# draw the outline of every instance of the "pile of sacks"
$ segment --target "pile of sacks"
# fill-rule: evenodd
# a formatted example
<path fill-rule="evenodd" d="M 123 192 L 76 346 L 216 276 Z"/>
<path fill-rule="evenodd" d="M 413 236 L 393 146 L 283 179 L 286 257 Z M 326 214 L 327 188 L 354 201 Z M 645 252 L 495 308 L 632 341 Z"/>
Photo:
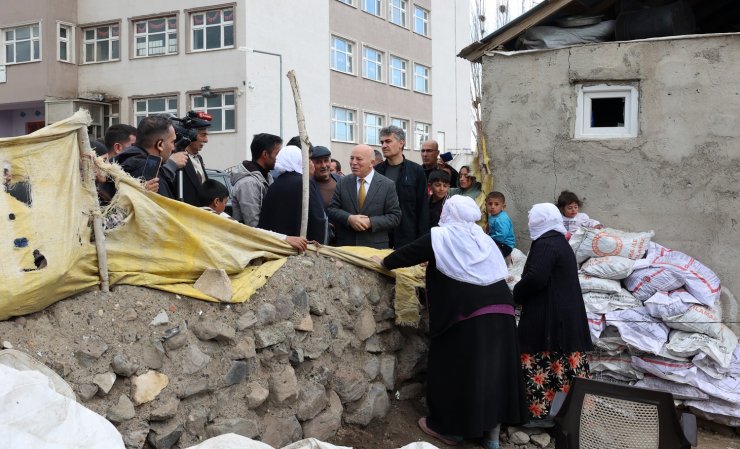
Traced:
<path fill-rule="evenodd" d="M 720 299 L 722 291 L 719 278 L 714 272 L 690 256 L 652 242 L 653 232 L 630 233 L 612 229 L 593 229 L 581 228 L 571 236 L 570 243 L 580 267 L 579 277 L 595 351 L 590 354 L 590 366 L 594 377 L 650 389 L 669 392 L 699 416 L 733 427 L 740 426 L 740 410 L 736 405 L 740 400 L 740 349 L 737 335 L 722 322 Z M 520 251 L 512 255 L 509 284 L 512 288 L 520 278 L 526 258 Z"/>

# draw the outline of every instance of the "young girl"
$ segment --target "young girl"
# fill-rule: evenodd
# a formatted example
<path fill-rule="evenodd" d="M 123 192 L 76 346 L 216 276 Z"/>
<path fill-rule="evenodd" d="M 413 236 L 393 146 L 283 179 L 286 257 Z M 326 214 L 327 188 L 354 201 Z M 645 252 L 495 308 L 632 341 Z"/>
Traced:
<path fill-rule="evenodd" d="M 580 211 L 583 204 L 576 194 L 567 190 L 563 190 L 557 200 L 557 206 L 562 215 L 564 225 L 569 235 L 573 233 L 582 226 L 599 229 L 603 228 L 599 221 L 592 219 L 586 214 Z"/>

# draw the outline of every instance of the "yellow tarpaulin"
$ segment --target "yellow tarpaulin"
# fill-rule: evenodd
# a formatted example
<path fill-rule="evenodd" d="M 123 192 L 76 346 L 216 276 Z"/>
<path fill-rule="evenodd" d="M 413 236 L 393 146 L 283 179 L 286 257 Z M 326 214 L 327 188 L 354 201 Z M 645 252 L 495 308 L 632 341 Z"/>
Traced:
<path fill-rule="evenodd" d="M 89 164 L 81 164 L 77 131 L 89 124 L 89 116 L 84 110 L 69 118 L 27 136 L 0 139 L 0 161 L 8 167 L 12 177 L 5 190 L 23 187 L 31 192 L 30 205 L 17 200 L 9 193 L 0 193 L 0 244 L 2 248 L 0 267 L 0 320 L 37 311 L 57 301 L 97 286 L 100 282 L 96 249 L 92 237 L 91 223 L 94 215 L 102 214 L 106 229 L 105 247 L 111 284 L 126 284 L 150 287 L 204 300 L 216 300 L 194 288 L 193 284 L 207 268 L 225 269 L 232 283 L 232 302 L 246 302 L 295 251 L 287 243 L 269 234 L 174 200 L 144 191 L 139 182 L 125 174 L 117 167 L 95 160 L 98 170 L 110 176 L 116 182 L 117 192 L 110 206 L 100 211 L 93 185 L 85 180 Z M 395 307 L 398 324 L 415 325 L 419 317 L 419 306 L 414 289 L 423 286 L 423 269 L 416 267 L 386 272 L 369 258 L 373 255 L 385 255 L 390 251 L 359 247 L 321 247 L 319 253 L 396 277 Z M 37 270 L 38 254 L 45 258 L 46 266 Z"/>

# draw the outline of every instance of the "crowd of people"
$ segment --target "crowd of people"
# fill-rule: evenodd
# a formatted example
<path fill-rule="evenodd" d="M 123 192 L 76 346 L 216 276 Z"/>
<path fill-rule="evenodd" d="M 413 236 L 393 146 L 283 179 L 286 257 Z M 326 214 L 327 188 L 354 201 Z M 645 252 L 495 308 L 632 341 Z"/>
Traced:
<path fill-rule="evenodd" d="M 180 153 L 174 153 L 176 135 L 169 118 L 155 116 L 144 118 L 136 129 L 121 124 L 111 128 L 99 153 L 118 163 L 132 176 L 141 177 L 149 154 L 162 158 L 156 177 L 146 180 L 145 189 L 175 199 L 175 175 L 182 170 L 193 188 L 185 201 L 250 226 L 280 235 L 300 252 L 311 242 L 341 246 L 365 246 L 380 249 L 395 249 L 388 257 L 374 259 L 387 270 L 426 263 L 426 305 L 429 313 L 430 341 L 427 382 L 428 416 L 419 419 L 420 429 L 451 446 L 467 438 L 481 438 L 486 449 L 498 449 L 501 423 L 550 426 L 548 415 L 556 391 L 567 391 L 573 377 L 590 375 L 585 352 L 592 349 L 575 257 L 566 239 L 579 226 L 601 227 L 600 223 L 581 212 L 582 202 L 573 192 L 563 191 L 556 203 L 535 204 L 528 213 L 528 227 L 532 243 L 520 282 L 511 291 L 507 285 L 507 260 L 517 244 L 513 224 L 506 211 L 506 197 L 499 191 L 484 193 L 468 166 L 452 169 L 449 154 L 440 154 L 437 141 L 422 142 L 422 165 L 405 158 L 406 135 L 403 129 L 391 125 L 380 130 L 381 151 L 364 144 L 353 147 L 346 176 L 326 146 L 309 146 L 309 173 L 303 173 L 301 142 L 296 136 L 284 146 L 280 136 L 264 133 L 255 135 L 250 145 L 251 157 L 231 171 L 232 192 L 215 180 L 209 180 L 199 154 L 207 140 L 207 123 L 200 123 L 196 139 Z M 309 176 L 308 237 L 300 237 L 303 176 Z M 224 212 L 229 198 L 233 207 L 233 218 Z M 519 322 L 515 320 L 516 305 L 522 307 Z"/>

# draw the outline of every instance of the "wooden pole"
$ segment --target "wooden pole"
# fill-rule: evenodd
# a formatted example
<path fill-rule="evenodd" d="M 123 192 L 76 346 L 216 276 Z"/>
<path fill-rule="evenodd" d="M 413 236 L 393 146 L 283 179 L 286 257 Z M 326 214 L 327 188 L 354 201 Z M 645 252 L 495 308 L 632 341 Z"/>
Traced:
<path fill-rule="evenodd" d="M 308 210 L 309 196 L 309 149 L 310 145 L 305 125 L 305 119 L 302 106 L 302 102 L 294 70 L 290 70 L 287 74 L 293 93 L 295 103 L 299 134 L 301 142 L 303 174 L 302 179 L 303 184 L 302 199 L 301 225 L 300 232 L 301 237 L 306 237 L 307 233 Z"/>
<path fill-rule="evenodd" d="M 98 258 L 98 265 L 101 282 L 100 287 L 103 292 L 109 292 L 109 276 L 107 264 L 107 255 L 105 247 L 105 236 L 103 231 L 102 222 L 98 207 L 94 212 L 93 217 L 93 228 L 95 239 L 96 250 Z M 92 151 L 86 127 L 81 127 L 77 132 L 78 143 L 80 155 L 80 160 L 83 170 L 84 182 L 88 184 L 92 188 L 92 192 L 96 192 L 95 179 L 93 168 L 94 162 L 90 159 L 95 156 Z"/>

